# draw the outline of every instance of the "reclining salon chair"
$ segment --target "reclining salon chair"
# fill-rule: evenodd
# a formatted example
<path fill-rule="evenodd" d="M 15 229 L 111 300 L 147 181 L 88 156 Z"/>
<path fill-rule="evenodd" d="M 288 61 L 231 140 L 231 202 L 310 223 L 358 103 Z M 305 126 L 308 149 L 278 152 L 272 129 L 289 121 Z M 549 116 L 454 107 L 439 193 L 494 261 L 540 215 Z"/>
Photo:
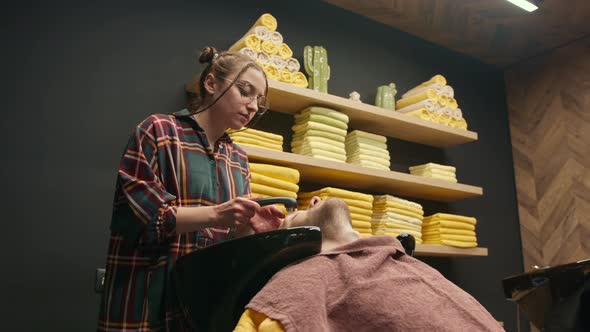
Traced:
<path fill-rule="evenodd" d="M 172 272 L 174 285 L 181 307 L 198 331 L 232 331 L 245 309 L 246 305 L 277 271 L 288 265 L 319 253 L 321 248 L 321 232 L 319 228 L 310 226 L 278 230 L 249 236 L 228 241 L 199 250 L 179 258 Z M 293 198 L 274 197 L 257 201 L 261 206 L 270 204 L 281 203 L 289 210 L 296 208 L 297 204 Z M 415 240 L 411 235 L 401 234 L 398 238 L 409 255 L 413 255 Z"/>

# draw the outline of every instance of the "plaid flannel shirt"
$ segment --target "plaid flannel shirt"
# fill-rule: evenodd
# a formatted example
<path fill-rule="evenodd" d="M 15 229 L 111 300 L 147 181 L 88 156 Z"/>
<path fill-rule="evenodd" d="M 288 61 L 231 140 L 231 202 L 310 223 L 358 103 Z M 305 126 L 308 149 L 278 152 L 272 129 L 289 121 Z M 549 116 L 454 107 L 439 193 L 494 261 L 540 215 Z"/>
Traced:
<path fill-rule="evenodd" d="M 176 209 L 180 206 L 211 206 L 250 193 L 250 175 L 246 153 L 231 141 L 227 134 L 220 138 L 214 147 L 208 142 L 204 131 L 185 109 L 172 115 L 152 115 L 139 124 L 129 141 L 119 167 L 111 225 L 111 234 L 106 265 L 105 285 L 99 314 L 98 331 L 182 331 L 188 328 L 171 287 L 169 273 L 178 257 L 227 239 L 229 231 L 227 227 L 214 227 L 180 235 L 176 233 Z M 207 267 L 203 267 L 203 273 L 207 273 Z"/>

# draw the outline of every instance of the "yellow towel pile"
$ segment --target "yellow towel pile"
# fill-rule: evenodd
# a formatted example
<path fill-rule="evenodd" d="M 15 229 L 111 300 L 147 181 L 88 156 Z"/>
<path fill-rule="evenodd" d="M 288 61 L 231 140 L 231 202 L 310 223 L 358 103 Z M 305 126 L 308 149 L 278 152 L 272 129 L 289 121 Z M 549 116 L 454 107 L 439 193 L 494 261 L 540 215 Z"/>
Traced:
<path fill-rule="evenodd" d="M 403 94 L 401 99 L 396 102 L 396 111 L 425 120 L 465 130 L 467 129 L 467 123 L 460 110 L 457 101 L 454 97 L 454 89 L 448 85 L 445 77 L 441 75 L 435 75 L 429 80 L 411 89 L 407 92 Z"/>
<path fill-rule="evenodd" d="M 229 134 L 232 140 L 240 145 L 249 145 L 279 151 L 283 151 L 283 136 L 271 133 L 253 129 L 249 128 L 248 129 L 237 131 L 229 131 Z"/>
<path fill-rule="evenodd" d="M 476 218 L 458 215 L 441 213 L 438 213 L 431 216 L 425 217 L 422 227 L 423 240 L 425 244 L 438 244 L 466 248 L 477 247 L 477 240 L 475 230 L 475 226 L 477 222 Z"/>
<path fill-rule="evenodd" d="M 295 124 L 292 129 L 294 133 L 292 138 L 291 147 L 291 151 L 294 153 L 332 161 L 342 162 L 346 161 L 345 139 L 348 126 L 348 116 L 337 111 L 325 108 L 317 107 L 310 107 L 295 115 Z"/>
<path fill-rule="evenodd" d="M 277 31 L 277 21 L 275 17 L 270 14 L 266 13 L 259 18 L 243 37 L 234 43 L 229 49 L 229 51 L 239 52 L 247 55 L 260 64 L 269 79 L 277 80 L 306 88 L 308 85 L 307 77 L 300 71 L 300 65 L 298 60 L 293 57 L 293 52 L 289 46 L 284 42 L 282 34 Z"/>
<path fill-rule="evenodd" d="M 410 174 L 424 177 L 438 179 L 450 182 L 457 183 L 456 172 L 456 168 L 452 166 L 441 165 L 434 163 L 428 163 L 426 164 L 418 165 L 409 167 Z"/>
<path fill-rule="evenodd" d="M 370 133 L 357 130 L 354 130 L 346 135 L 345 145 L 346 149 L 347 163 L 357 164 L 361 166 L 371 168 L 389 171 L 390 169 L 390 157 L 386 143 L 386 137 Z"/>
<path fill-rule="evenodd" d="M 299 184 L 300 175 L 298 170 L 286 167 L 267 164 L 254 163 L 250 163 L 251 181 L 251 188 L 252 196 L 257 197 L 272 197 L 283 196 L 297 198 L 297 193 L 299 190 L 298 182 Z M 280 205 L 281 210 L 286 213 L 284 206 Z"/>
<path fill-rule="evenodd" d="M 422 243 L 422 227 L 424 211 L 421 205 L 417 203 L 389 195 L 375 195 L 373 202 L 373 212 L 371 220 L 373 235 L 387 235 L 396 236 L 402 233 L 412 234 L 418 244 Z"/>
<path fill-rule="evenodd" d="M 367 236 L 372 234 L 371 223 L 372 206 L 373 202 L 373 196 L 357 192 L 331 187 L 327 187 L 311 192 L 298 192 L 298 209 L 303 210 L 307 209 L 308 204 L 312 197 L 317 196 L 324 200 L 333 197 L 338 197 L 347 203 L 350 211 L 353 228 L 358 231 L 363 236 Z"/>

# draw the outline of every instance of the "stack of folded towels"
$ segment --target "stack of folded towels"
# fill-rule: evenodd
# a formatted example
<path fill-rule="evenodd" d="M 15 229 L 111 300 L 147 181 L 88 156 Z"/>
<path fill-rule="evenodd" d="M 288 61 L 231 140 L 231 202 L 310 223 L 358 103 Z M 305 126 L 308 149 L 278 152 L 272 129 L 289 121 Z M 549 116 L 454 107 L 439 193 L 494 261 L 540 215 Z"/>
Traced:
<path fill-rule="evenodd" d="M 458 105 L 457 101 L 454 97 L 454 89 L 448 85 L 445 77 L 441 75 L 435 75 L 429 80 L 413 88 L 404 94 L 396 103 L 396 109 L 398 112 L 413 116 L 425 120 L 465 130 L 467 129 L 467 123 Z"/>
<path fill-rule="evenodd" d="M 299 184 L 300 174 L 298 170 L 286 167 L 267 164 L 254 163 L 250 163 L 251 183 L 250 182 L 252 196 L 257 197 L 288 197 L 297 198 L 297 193 L 299 190 L 298 182 Z M 286 209 L 281 204 L 280 207 L 286 215 Z"/>
<path fill-rule="evenodd" d="M 349 163 L 356 164 L 365 167 L 390 171 L 390 156 L 387 149 L 386 138 L 385 136 L 378 135 L 357 130 L 354 130 L 346 135 L 346 161 Z"/>
<path fill-rule="evenodd" d="M 389 195 L 375 195 L 373 202 L 373 212 L 371 220 L 373 235 L 387 235 L 396 236 L 400 234 L 405 233 L 413 235 L 417 244 L 422 243 L 422 226 L 424 213 L 421 205 L 417 203 Z"/>
<path fill-rule="evenodd" d="M 237 143 L 241 145 L 249 145 L 279 151 L 283 151 L 283 136 L 271 133 L 253 129 L 249 128 L 244 130 L 234 131 L 230 131 L 229 134 L 232 140 Z"/>
<path fill-rule="evenodd" d="M 438 179 L 450 182 L 457 183 L 456 172 L 456 168 L 452 166 L 442 165 L 434 163 L 428 163 L 426 164 L 418 165 L 409 167 L 410 174 L 424 177 Z"/>
<path fill-rule="evenodd" d="M 442 213 L 438 213 L 431 216 L 425 217 L 422 229 L 423 239 L 423 243 L 428 244 L 440 244 L 457 247 L 468 248 L 477 247 L 477 240 L 475 231 L 476 219 L 472 217 Z"/>
<path fill-rule="evenodd" d="M 282 34 L 277 31 L 277 19 L 270 14 L 266 13 L 261 16 L 247 32 L 244 36 L 230 47 L 229 51 L 239 52 L 248 56 L 260 64 L 269 79 L 277 80 L 306 88 L 308 85 L 307 77 L 300 71 L 300 64 L 298 60 L 293 57 L 293 53 L 289 46 L 284 42 Z"/>
<path fill-rule="evenodd" d="M 308 107 L 295 116 L 295 124 L 292 128 L 294 133 L 292 138 L 291 147 L 292 152 L 298 154 L 334 161 L 342 162 L 346 162 L 346 152 L 344 144 L 348 126 L 348 116 L 337 111 L 325 108 L 317 107 Z"/>
<path fill-rule="evenodd" d="M 353 228 L 359 232 L 363 236 L 368 236 L 372 235 L 371 222 L 372 207 L 373 201 L 373 196 L 357 192 L 331 187 L 327 187 L 311 192 L 302 192 L 298 193 L 298 209 L 303 210 L 307 209 L 310 200 L 315 196 L 317 196 L 324 200 L 333 197 L 340 197 L 348 206 L 350 211 Z"/>

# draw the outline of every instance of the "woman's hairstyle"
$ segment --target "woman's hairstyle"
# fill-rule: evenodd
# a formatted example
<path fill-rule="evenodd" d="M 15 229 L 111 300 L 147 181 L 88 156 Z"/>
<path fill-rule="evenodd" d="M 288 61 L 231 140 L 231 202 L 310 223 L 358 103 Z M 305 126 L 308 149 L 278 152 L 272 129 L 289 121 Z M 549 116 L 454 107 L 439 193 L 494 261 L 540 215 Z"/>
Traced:
<path fill-rule="evenodd" d="M 193 113 L 197 113 L 206 110 L 216 102 L 225 92 L 225 91 L 217 98 L 209 102 L 207 106 L 202 104 L 206 101 L 207 91 L 204 85 L 206 76 L 211 73 L 217 78 L 224 78 L 232 80 L 226 91 L 233 85 L 248 68 L 253 68 L 261 72 L 264 76 L 266 85 L 265 90 L 265 95 L 268 88 L 268 83 L 265 72 L 255 61 L 246 55 L 238 52 L 219 52 L 213 47 L 208 46 L 203 49 L 198 59 L 199 63 L 206 64 L 206 66 L 198 77 L 198 82 L 196 79 L 186 88 L 189 95 L 188 109 Z"/>

